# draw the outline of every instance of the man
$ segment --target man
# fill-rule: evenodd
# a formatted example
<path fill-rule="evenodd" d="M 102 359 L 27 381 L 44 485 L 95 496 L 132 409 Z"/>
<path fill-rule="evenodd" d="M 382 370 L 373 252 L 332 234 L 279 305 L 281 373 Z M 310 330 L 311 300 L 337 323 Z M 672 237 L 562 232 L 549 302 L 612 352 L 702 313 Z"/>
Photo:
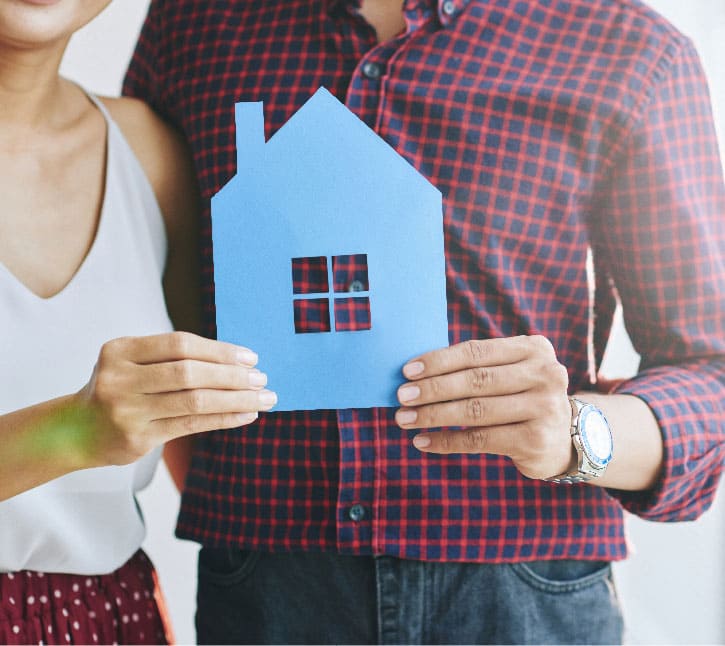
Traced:
<path fill-rule="evenodd" d="M 263 101 L 268 137 L 320 86 L 328 88 L 444 193 L 450 348 L 435 350 L 400 366 L 407 381 L 398 392 L 401 408 L 268 414 L 246 430 L 208 435 L 196 443 L 183 495 L 178 535 L 201 543 L 197 625 L 200 642 L 423 643 L 612 643 L 621 640 L 621 625 L 608 562 L 626 557 L 622 508 L 657 521 L 693 519 L 709 507 L 722 469 L 725 441 L 725 265 L 723 261 L 725 190 L 703 75 L 690 42 L 637 0 L 600 1 L 428 0 L 271 0 L 261 3 L 154 0 L 125 83 L 125 92 L 144 98 L 185 132 L 193 149 L 203 194 L 208 199 L 235 173 L 234 101 Z M 621 298 L 629 332 L 642 358 L 641 373 L 604 395 L 592 389 L 617 298 Z M 208 211 L 202 238 L 210 335 L 214 319 Z"/>

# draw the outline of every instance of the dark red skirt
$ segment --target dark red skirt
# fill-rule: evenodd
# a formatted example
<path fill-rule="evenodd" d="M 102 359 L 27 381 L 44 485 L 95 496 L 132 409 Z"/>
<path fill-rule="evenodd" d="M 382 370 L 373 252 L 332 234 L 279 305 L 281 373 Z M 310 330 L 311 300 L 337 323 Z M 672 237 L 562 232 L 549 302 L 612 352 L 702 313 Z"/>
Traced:
<path fill-rule="evenodd" d="M 0 644 L 171 644 L 172 636 L 164 617 L 163 603 L 153 566 L 143 552 L 139 551 L 122 567 L 108 575 L 90 576 L 24 571 L 0 574 Z"/>

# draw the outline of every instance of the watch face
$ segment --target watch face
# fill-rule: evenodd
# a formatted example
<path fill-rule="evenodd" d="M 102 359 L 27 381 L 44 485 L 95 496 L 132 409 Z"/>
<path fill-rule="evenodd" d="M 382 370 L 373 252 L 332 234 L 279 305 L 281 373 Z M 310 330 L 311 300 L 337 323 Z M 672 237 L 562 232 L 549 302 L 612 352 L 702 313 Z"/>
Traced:
<path fill-rule="evenodd" d="M 610 428 L 603 414 L 596 408 L 592 406 L 586 406 L 581 410 L 580 425 L 582 442 L 588 458 L 598 466 L 604 466 L 612 459 L 612 440 Z"/>

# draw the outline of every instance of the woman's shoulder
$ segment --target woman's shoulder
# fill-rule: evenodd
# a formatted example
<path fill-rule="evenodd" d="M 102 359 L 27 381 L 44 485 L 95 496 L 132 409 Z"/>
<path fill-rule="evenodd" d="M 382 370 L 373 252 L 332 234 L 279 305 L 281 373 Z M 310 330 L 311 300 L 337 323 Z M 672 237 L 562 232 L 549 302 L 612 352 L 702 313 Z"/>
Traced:
<path fill-rule="evenodd" d="M 154 191 L 168 226 L 173 225 L 171 220 L 182 204 L 197 203 L 197 185 L 190 150 L 182 134 L 172 126 L 166 122 L 143 101 L 128 97 L 114 98 L 98 97 L 120 129 L 144 170 Z"/>

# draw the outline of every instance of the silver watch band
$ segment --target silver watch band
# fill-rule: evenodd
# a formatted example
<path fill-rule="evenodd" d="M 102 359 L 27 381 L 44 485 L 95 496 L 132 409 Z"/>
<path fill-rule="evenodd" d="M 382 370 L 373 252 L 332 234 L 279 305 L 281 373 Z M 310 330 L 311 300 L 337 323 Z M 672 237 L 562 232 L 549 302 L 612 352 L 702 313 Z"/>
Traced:
<path fill-rule="evenodd" d="M 575 484 L 587 482 L 602 475 L 606 469 L 606 467 L 599 468 L 590 462 L 586 457 L 580 436 L 579 419 L 582 410 L 587 404 L 570 396 L 569 399 L 572 413 L 570 427 L 570 435 L 575 449 L 577 453 L 577 466 L 570 471 L 545 479 L 547 481 L 555 483 L 568 484 Z"/>

